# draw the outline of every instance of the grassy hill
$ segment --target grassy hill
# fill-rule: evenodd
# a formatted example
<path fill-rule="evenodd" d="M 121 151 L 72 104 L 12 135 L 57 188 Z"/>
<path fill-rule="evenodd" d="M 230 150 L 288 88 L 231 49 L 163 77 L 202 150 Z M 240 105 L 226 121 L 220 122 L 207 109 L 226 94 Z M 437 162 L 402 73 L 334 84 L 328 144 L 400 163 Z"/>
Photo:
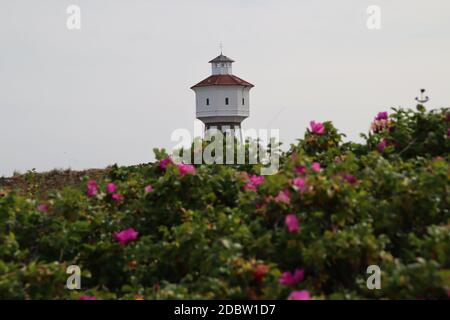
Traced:
<path fill-rule="evenodd" d="M 53 170 L 49 172 L 39 173 L 34 170 L 31 170 L 24 174 L 16 174 L 11 177 L 0 177 L 0 189 L 3 189 L 4 193 L 14 190 L 23 195 L 29 194 L 36 195 L 40 197 L 46 197 L 49 192 L 60 190 L 66 187 L 71 187 L 78 188 L 83 179 L 101 179 L 107 176 L 109 168 L 104 169 L 93 169 L 80 171 L 66 170 Z"/>

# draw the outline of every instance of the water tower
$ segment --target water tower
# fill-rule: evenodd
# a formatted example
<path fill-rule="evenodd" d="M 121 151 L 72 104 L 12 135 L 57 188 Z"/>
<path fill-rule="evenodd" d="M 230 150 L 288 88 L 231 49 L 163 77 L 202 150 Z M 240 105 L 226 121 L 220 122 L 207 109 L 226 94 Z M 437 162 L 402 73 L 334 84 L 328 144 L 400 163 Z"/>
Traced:
<path fill-rule="evenodd" d="M 196 97 L 196 117 L 204 123 L 206 130 L 213 129 L 217 129 L 225 132 L 229 129 L 233 129 L 240 132 L 242 121 L 249 117 L 250 98 L 249 94 L 254 85 L 232 74 L 232 65 L 234 61 L 221 53 L 219 56 L 209 62 L 212 66 L 212 75 L 190 88 L 195 91 Z"/>

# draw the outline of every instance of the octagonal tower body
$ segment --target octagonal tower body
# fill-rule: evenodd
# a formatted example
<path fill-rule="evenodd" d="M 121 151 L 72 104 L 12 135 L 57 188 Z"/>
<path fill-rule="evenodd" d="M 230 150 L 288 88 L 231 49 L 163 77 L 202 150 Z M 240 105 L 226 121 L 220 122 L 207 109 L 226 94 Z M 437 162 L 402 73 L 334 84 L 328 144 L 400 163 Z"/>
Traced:
<path fill-rule="evenodd" d="M 191 88 L 196 92 L 196 117 L 204 123 L 207 130 L 214 128 L 224 131 L 228 129 L 240 129 L 242 121 L 249 117 L 250 107 L 250 91 L 254 86 L 250 83 L 232 74 L 232 66 L 233 60 L 222 54 L 209 62 L 212 66 L 212 75 Z"/>

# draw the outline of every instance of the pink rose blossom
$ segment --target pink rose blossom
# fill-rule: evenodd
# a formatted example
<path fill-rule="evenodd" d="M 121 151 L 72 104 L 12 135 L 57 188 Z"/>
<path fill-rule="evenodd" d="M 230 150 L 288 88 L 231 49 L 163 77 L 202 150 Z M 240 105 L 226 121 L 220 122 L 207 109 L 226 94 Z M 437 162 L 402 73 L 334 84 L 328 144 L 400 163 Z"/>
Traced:
<path fill-rule="evenodd" d="M 246 175 L 247 183 L 243 188 L 244 190 L 248 190 L 257 191 L 257 187 L 262 184 L 263 184 L 265 180 L 264 176 L 250 175 Z"/>
<path fill-rule="evenodd" d="M 311 130 L 314 134 L 321 135 L 325 134 L 325 128 L 323 124 L 319 122 L 312 121 L 311 120 L 310 125 Z"/>
<path fill-rule="evenodd" d="M 343 177 L 345 181 L 352 185 L 356 183 L 357 181 L 356 177 L 353 177 L 355 176 L 349 174 L 345 174 Z"/>
<path fill-rule="evenodd" d="M 145 193 L 152 193 L 153 191 L 153 187 L 150 185 L 146 186 L 144 189 Z"/>
<path fill-rule="evenodd" d="M 81 300 L 96 300 L 98 299 L 94 296 L 82 296 L 78 299 Z"/>
<path fill-rule="evenodd" d="M 304 269 L 296 269 L 293 273 L 289 272 L 284 272 L 280 278 L 279 281 L 280 284 L 285 285 L 294 286 L 300 282 L 304 279 Z"/>
<path fill-rule="evenodd" d="M 376 133 L 382 132 L 388 129 L 390 125 L 390 123 L 388 117 L 388 112 L 379 112 L 371 125 L 371 129 Z"/>
<path fill-rule="evenodd" d="M 275 202 L 280 203 L 284 203 L 288 204 L 290 203 L 290 199 L 289 192 L 288 190 L 283 190 L 285 191 L 280 191 L 278 195 L 276 196 L 275 201 Z"/>
<path fill-rule="evenodd" d="M 291 292 L 288 299 L 291 300 L 311 300 L 310 294 L 308 291 L 304 290 L 302 291 L 297 291 Z"/>
<path fill-rule="evenodd" d="M 87 184 L 87 196 L 90 197 L 94 197 L 98 192 L 98 188 L 97 184 L 95 180 L 89 180 Z"/>
<path fill-rule="evenodd" d="M 378 121 L 384 120 L 388 120 L 388 112 L 379 112 L 376 117 L 375 120 Z"/>
<path fill-rule="evenodd" d="M 313 163 L 312 163 L 311 167 L 313 171 L 318 172 L 321 170 L 321 166 L 320 163 L 316 162 L 315 162 Z"/>
<path fill-rule="evenodd" d="M 178 168 L 180 172 L 181 177 L 182 176 L 186 176 L 184 175 L 189 174 L 193 175 L 196 174 L 196 170 L 194 166 L 190 164 L 185 164 L 181 163 L 177 165 Z"/>
<path fill-rule="evenodd" d="M 117 186 L 113 183 L 108 183 L 106 187 L 106 190 L 108 194 L 112 194 L 116 192 L 117 188 Z"/>
<path fill-rule="evenodd" d="M 37 206 L 37 210 L 40 212 L 44 212 L 42 213 L 48 212 L 49 208 L 49 206 L 45 204 L 41 204 Z"/>
<path fill-rule="evenodd" d="M 244 185 L 243 190 L 247 191 L 248 190 L 257 191 L 257 190 L 256 186 L 250 183 L 246 183 L 248 184 Z"/>
<path fill-rule="evenodd" d="M 386 139 L 382 139 L 378 145 L 377 144 L 377 149 L 382 153 L 383 153 L 387 145 L 387 143 Z"/>
<path fill-rule="evenodd" d="M 306 174 L 306 170 L 307 170 L 305 166 L 299 166 L 297 167 L 296 167 L 295 171 L 297 172 L 295 173 L 302 174 Z"/>
<path fill-rule="evenodd" d="M 265 179 L 265 177 L 264 176 L 250 175 L 249 177 L 249 181 L 256 187 L 264 183 Z"/>
<path fill-rule="evenodd" d="M 302 178 L 296 178 L 292 180 L 292 184 L 296 189 L 302 193 L 305 192 L 306 188 L 306 179 Z"/>
<path fill-rule="evenodd" d="M 132 228 L 130 228 L 119 232 L 115 232 L 113 235 L 116 240 L 122 245 L 126 245 L 128 242 L 136 240 L 138 237 L 139 233 L 135 230 Z"/>
<path fill-rule="evenodd" d="M 258 264 L 255 268 L 254 273 L 253 271 L 254 278 L 256 281 L 261 282 L 269 270 L 269 267 L 266 265 L 262 264 Z"/>
<path fill-rule="evenodd" d="M 297 233 L 299 230 L 299 222 L 296 215 L 294 214 L 290 214 L 286 216 L 285 220 L 285 224 L 287 228 L 290 233 Z"/>
<path fill-rule="evenodd" d="M 112 199 L 118 202 L 120 202 L 124 200 L 124 196 L 120 194 L 113 194 L 112 197 Z"/>
<path fill-rule="evenodd" d="M 170 156 L 164 159 L 159 162 L 159 166 L 163 169 L 166 169 L 168 165 L 173 163 L 172 159 Z"/>

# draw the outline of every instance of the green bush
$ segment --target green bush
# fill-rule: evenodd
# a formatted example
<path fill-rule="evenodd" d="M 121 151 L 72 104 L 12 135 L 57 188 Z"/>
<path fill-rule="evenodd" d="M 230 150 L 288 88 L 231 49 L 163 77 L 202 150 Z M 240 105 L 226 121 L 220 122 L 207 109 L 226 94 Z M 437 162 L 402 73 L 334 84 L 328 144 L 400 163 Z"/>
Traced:
<path fill-rule="evenodd" d="M 428 112 L 420 105 L 417 111 L 396 109 L 388 116 L 379 114 L 362 144 L 341 142 L 343 137 L 328 121 L 321 128 L 308 130 L 304 138 L 282 155 L 279 174 L 255 179 L 259 166 L 200 165 L 195 168 L 165 161 L 165 151 L 156 151 L 158 163 L 131 167 L 112 167 L 107 178 L 95 182 L 84 179 L 79 188 L 70 188 L 49 192 L 45 198 L 29 193 L 25 197 L 12 190 L 0 198 L 0 299 L 77 299 L 84 295 L 103 299 L 286 299 L 292 291 L 307 290 L 314 299 L 439 299 L 448 297 L 450 266 L 450 112 L 446 109 Z M 77 264 L 82 270 L 82 290 L 66 290 L 66 267 Z M 377 264 L 381 269 L 381 290 L 368 290 L 366 268 Z M 304 276 L 289 285 L 279 280 L 297 269 L 304 269 Z M 138 232 L 137 238 L 132 232 L 121 234 L 116 233 L 131 228 Z"/>

